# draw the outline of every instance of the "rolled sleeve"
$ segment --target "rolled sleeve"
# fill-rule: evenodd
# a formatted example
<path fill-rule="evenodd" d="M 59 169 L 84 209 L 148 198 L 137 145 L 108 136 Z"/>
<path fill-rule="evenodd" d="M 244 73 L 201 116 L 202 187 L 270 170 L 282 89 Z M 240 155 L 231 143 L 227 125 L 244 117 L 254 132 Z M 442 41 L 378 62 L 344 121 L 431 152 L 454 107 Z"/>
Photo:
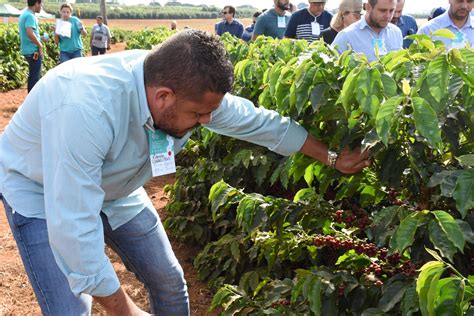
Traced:
<path fill-rule="evenodd" d="M 212 113 L 212 118 L 210 124 L 204 125 L 209 129 L 220 134 L 236 138 L 267 147 L 270 150 L 282 155 L 287 156 L 300 150 L 307 138 L 307 131 L 301 126 L 287 117 L 283 117 L 274 111 L 268 110 L 262 107 L 255 107 L 253 103 L 246 99 L 226 94 L 219 108 Z"/>
<path fill-rule="evenodd" d="M 104 253 L 104 235 L 102 222 L 100 216 L 105 194 L 101 187 L 102 177 L 102 166 L 113 140 L 113 133 L 99 113 L 91 113 L 83 107 L 75 105 L 63 105 L 42 117 L 42 151 L 49 153 L 43 157 L 45 213 L 48 223 L 48 234 L 52 250 L 59 267 L 66 277 L 73 293 L 77 295 L 84 293 L 96 296 L 107 296 L 113 294 L 119 288 L 120 284 L 108 257 Z"/>

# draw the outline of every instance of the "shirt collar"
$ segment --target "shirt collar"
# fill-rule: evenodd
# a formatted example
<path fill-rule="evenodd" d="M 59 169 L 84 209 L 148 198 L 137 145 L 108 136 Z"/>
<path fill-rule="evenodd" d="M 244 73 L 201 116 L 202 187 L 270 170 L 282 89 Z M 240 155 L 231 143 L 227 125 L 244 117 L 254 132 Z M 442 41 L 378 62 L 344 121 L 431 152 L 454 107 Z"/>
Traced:
<path fill-rule="evenodd" d="M 147 54 L 144 54 L 136 60 L 131 63 L 132 71 L 135 80 L 136 88 L 138 95 L 139 110 L 140 116 L 140 121 L 142 125 L 149 129 L 154 130 L 153 125 L 153 120 L 149 108 L 147 100 L 145 87 L 144 76 L 144 61 Z"/>
<path fill-rule="evenodd" d="M 397 26 L 401 26 L 405 24 L 404 20 L 404 16 L 402 14 L 399 19 L 399 23 L 398 21 Z"/>
<path fill-rule="evenodd" d="M 437 18 L 436 19 L 438 24 L 441 28 L 445 28 L 451 26 L 454 28 L 458 28 L 457 27 L 452 20 L 449 15 L 449 10 L 448 8 L 442 15 Z M 465 24 L 464 25 L 461 29 L 468 27 L 473 28 L 474 28 L 474 19 L 471 18 L 471 14 L 469 14 Z"/>

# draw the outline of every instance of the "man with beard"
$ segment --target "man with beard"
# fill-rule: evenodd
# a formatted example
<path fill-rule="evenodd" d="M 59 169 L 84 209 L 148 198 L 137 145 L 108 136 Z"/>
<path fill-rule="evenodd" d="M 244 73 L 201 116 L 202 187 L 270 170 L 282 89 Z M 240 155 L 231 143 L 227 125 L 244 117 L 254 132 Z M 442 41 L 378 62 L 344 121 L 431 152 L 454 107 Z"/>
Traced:
<path fill-rule="evenodd" d="M 40 13 L 42 6 L 42 0 L 27 0 L 28 7 L 22 13 L 19 18 L 18 24 L 20 39 L 20 47 L 21 53 L 27 61 L 29 71 L 27 83 L 27 91 L 30 92 L 31 90 L 41 77 L 41 70 L 43 55 L 43 47 L 40 36 L 39 29 L 38 20 L 34 13 Z"/>
<path fill-rule="evenodd" d="M 366 55 L 369 61 L 373 61 L 391 51 L 402 49 L 403 38 L 400 29 L 394 25 L 390 23 L 392 19 L 396 6 L 396 0 L 369 0 L 366 4 L 366 14 L 362 19 L 338 33 L 332 45 L 341 53 L 350 49 L 357 53 L 362 53 Z"/>
<path fill-rule="evenodd" d="M 289 0 L 274 0 L 274 8 L 267 10 L 260 15 L 257 19 L 254 29 L 252 40 L 254 40 L 260 35 L 270 36 L 274 38 L 283 38 L 286 29 L 291 15 L 288 11 L 289 9 Z"/>
<path fill-rule="evenodd" d="M 445 13 L 431 20 L 420 28 L 418 32 L 420 34 L 424 34 L 429 35 L 439 29 L 445 28 L 451 31 L 456 35 L 456 39 L 450 39 L 436 36 L 432 39 L 442 41 L 448 48 L 462 48 L 467 46 L 474 47 L 474 19 L 470 14 L 474 6 L 474 0 L 449 0 L 450 7 Z"/>
<path fill-rule="evenodd" d="M 412 35 L 417 33 L 418 27 L 415 18 L 409 15 L 403 15 L 403 11 L 405 0 L 398 0 L 394 14 L 391 22 L 399 27 L 402 33 L 402 37 L 404 38 L 403 43 L 403 48 L 408 48 L 413 42 L 413 40 L 405 39 L 406 36 Z"/>
<path fill-rule="evenodd" d="M 321 31 L 329 27 L 332 18 L 332 14 L 325 10 L 326 0 L 308 0 L 310 7 L 299 10 L 293 14 L 290 19 L 285 34 L 286 38 L 305 39 L 310 43 L 320 38 Z"/>
<path fill-rule="evenodd" d="M 355 173 L 368 165 L 368 152 L 343 150 L 339 155 L 312 136 L 297 123 L 272 111 L 256 107 L 250 101 L 229 94 L 233 84 L 233 66 L 219 38 L 197 30 L 187 30 L 176 34 L 151 51 L 135 50 L 106 55 L 72 60 L 58 66 L 46 74 L 28 96 L 0 137 L 0 190 L 7 217 L 28 275 L 43 313 L 49 315 L 90 315 L 92 296 L 111 315 L 148 315 L 140 310 L 121 287 L 112 265 L 104 252 L 104 242 L 112 247 L 128 268 L 136 274 L 148 290 L 151 312 L 158 315 L 189 315 L 188 293 L 181 266 L 175 256 L 162 224 L 150 199 L 143 188 L 144 183 L 152 177 L 175 172 L 174 154 L 180 151 L 193 128 L 201 124 L 212 131 L 258 144 L 282 155 L 289 155 L 298 151 L 344 173 Z"/>

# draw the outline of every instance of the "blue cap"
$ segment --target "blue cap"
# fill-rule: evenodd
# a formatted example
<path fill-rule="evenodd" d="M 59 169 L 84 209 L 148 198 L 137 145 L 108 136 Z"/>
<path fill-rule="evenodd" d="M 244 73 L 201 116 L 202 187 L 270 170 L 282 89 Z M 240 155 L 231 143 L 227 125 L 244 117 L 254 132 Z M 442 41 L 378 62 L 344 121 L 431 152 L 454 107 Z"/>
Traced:
<path fill-rule="evenodd" d="M 434 8 L 431 12 L 431 13 L 428 18 L 428 20 L 430 20 L 436 18 L 438 16 L 443 15 L 441 14 L 445 13 L 446 9 L 442 7 L 437 7 L 439 8 Z"/>

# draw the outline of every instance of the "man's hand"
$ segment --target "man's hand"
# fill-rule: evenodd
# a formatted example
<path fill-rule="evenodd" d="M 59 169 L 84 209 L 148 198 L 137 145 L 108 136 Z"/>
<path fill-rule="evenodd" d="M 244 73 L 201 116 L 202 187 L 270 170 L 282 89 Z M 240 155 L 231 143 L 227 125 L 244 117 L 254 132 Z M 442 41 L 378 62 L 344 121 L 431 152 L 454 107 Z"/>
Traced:
<path fill-rule="evenodd" d="M 347 174 L 351 174 L 356 173 L 366 167 L 370 165 L 369 156 L 369 150 L 361 151 L 361 148 L 357 148 L 351 152 L 347 146 L 339 155 L 336 161 L 335 168 L 342 173 Z"/>
<path fill-rule="evenodd" d="M 369 156 L 369 151 L 362 152 L 360 148 L 351 151 L 346 147 L 338 156 L 336 161 L 335 168 L 342 173 L 349 174 L 357 173 L 364 168 L 370 165 Z M 327 165 L 331 165 L 328 158 L 328 149 L 327 145 L 318 140 L 312 135 L 309 134 L 303 146 L 300 150 L 300 152 Z"/>
<path fill-rule="evenodd" d="M 107 315 L 114 316 L 146 316 L 150 315 L 150 314 L 140 309 L 131 299 L 121 287 L 115 293 L 109 296 L 104 297 L 100 297 L 94 296 L 94 299 L 107 311 Z"/>

